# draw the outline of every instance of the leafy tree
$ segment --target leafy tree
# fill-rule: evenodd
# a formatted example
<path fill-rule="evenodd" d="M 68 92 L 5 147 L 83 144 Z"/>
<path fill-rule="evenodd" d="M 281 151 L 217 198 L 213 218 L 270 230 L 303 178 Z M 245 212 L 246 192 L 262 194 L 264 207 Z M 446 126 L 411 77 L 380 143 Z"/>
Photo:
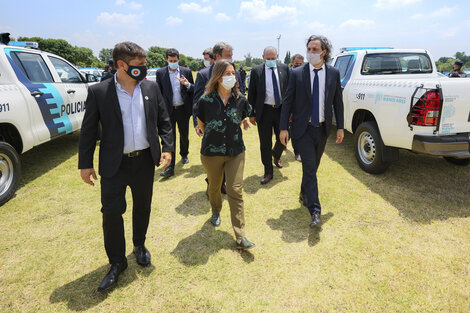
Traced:
<path fill-rule="evenodd" d="M 99 59 L 101 62 L 108 63 L 109 60 L 112 59 L 112 55 L 113 49 L 111 48 L 102 48 L 99 53 Z"/>
<path fill-rule="evenodd" d="M 77 47 L 75 46 L 73 50 L 73 63 L 76 65 L 84 67 L 90 66 L 94 63 L 98 63 L 98 59 L 93 55 L 93 51 L 91 49 L 83 47 Z"/>
<path fill-rule="evenodd" d="M 150 51 L 149 51 L 147 55 L 147 66 L 150 68 L 160 68 L 165 66 L 166 65 L 166 61 L 164 55 Z"/>
<path fill-rule="evenodd" d="M 189 64 L 189 68 L 193 71 L 198 71 L 203 68 L 204 68 L 204 64 L 202 60 L 200 59 L 193 59 Z"/>
<path fill-rule="evenodd" d="M 287 51 L 286 54 L 284 61 L 284 64 L 289 65 L 291 62 L 291 55 L 290 51 Z"/>
<path fill-rule="evenodd" d="M 252 66 L 252 62 L 253 58 L 249 52 L 248 54 L 244 56 L 245 58 L 245 64 L 247 67 L 251 67 Z"/>

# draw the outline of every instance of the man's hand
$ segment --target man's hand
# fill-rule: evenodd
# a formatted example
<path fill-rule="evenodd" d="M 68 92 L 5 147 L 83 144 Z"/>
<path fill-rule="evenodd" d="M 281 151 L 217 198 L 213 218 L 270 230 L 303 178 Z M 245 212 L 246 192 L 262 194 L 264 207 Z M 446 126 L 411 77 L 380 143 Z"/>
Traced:
<path fill-rule="evenodd" d="M 172 157 L 172 153 L 170 152 L 162 152 L 160 160 L 160 165 L 162 165 L 162 169 L 164 169 L 170 165 Z"/>
<path fill-rule="evenodd" d="M 344 137 L 344 130 L 342 129 L 338 129 L 337 131 L 336 140 L 336 144 L 340 144 L 343 141 Z"/>
<path fill-rule="evenodd" d="M 187 88 L 189 85 L 190 84 L 188 80 L 186 80 L 188 79 L 183 76 L 185 75 L 181 75 L 181 77 L 176 77 L 177 80 L 183 85 Z"/>
<path fill-rule="evenodd" d="M 97 177 L 95 172 L 93 168 L 88 168 L 90 169 L 81 169 L 80 172 L 81 177 L 84 182 L 92 186 L 94 186 L 94 182 L 90 179 L 90 176 L 92 176 L 94 180 L 97 180 Z"/>
<path fill-rule="evenodd" d="M 290 113 L 289 120 L 289 122 L 292 122 L 293 118 L 293 113 Z"/>
<path fill-rule="evenodd" d="M 283 145 L 287 147 L 287 144 L 289 140 L 289 135 L 287 130 L 281 130 L 280 133 L 279 138 L 280 136 L 280 140 Z"/>
<path fill-rule="evenodd" d="M 250 117 L 249 120 L 250 118 L 250 123 L 255 126 L 256 126 L 256 117 Z"/>
<path fill-rule="evenodd" d="M 250 128 L 250 126 L 247 119 L 243 119 L 241 125 L 243 125 L 243 129 L 246 130 Z"/>
<path fill-rule="evenodd" d="M 199 126 L 200 125 L 196 125 L 195 127 L 195 131 L 198 136 L 201 137 L 203 136 L 203 133 Z"/>

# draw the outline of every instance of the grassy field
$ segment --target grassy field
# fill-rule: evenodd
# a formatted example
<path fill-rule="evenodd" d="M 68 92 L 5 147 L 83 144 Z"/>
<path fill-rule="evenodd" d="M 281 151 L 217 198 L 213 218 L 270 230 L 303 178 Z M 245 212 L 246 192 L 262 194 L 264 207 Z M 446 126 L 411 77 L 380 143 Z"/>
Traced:
<path fill-rule="evenodd" d="M 265 187 L 258 184 L 263 172 L 256 129 L 252 127 L 245 134 L 247 153 L 244 190 L 248 238 L 258 245 L 252 252 L 237 253 L 230 223 L 228 203 L 224 201 L 221 226 L 215 230 L 210 223 L 210 206 L 205 197 L 204 170 L 199 161 L 199 139 L 191 132 L 190 164 L 182 166 L 178 155 L 175 177 L 163 182 L 156 171 L 152 212 L 147 243 L 154 264 L 149 268 L 139 268 L 132 253 L 130 210 L 125 215 L 129 267 L 121 276 L 117 288 L 105 296 L 95 291 L 108 269 L 102 238 L 100 204 L 100 186 L 90 187 L 80 180 L 77 165 L 77 133 L 37 147 L 23 156 L 23 180 L 15 198 L 0 208 L 0 312 L 55 312 L 78 311 L 103 312 L 470 312 L 470 168 L 453 166 L 441 159 L 400 152 L 400 158 L 384 175 L 374 176 L 361 171 L 354 160 L 352 136 L 348 133 L 343 144 L 337 145 L 330 139 L 318 173 L 324 225 L 321 230 L 311 230 L 309 214 L 298 202 L 301 166 L 294 158 L 291 147 L 283 156 L 284 168 L 275 172 L 273 181 Z M 128 193 L 128 209 L 133 204 Z"/>

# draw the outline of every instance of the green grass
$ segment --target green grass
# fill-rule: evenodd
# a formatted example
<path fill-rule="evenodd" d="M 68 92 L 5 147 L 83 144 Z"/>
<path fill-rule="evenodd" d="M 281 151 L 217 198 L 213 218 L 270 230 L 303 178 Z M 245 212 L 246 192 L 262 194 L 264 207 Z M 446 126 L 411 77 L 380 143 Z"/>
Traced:
<path fill-rule="evenodd" d="M 265 187 L 258 184 L 263 172 L 256 129 L 252 127 L 245 135 L 247 150 L 244 192 L 248 238 L 258 245 L 251 253 L 237 253 L 230 223 L 228 203 L 224 201 L 221 226 L 215 230 L 209 222 L 211 208 L 205 197 L 205 174 L 199 158 L 200 140 L 191 132 L 190 164 L 182 166 L 178 155 L 176 177 L 161 182 L 157 171 L 147 245 L 152 254 L 152 268 L 139 268 L 132 252 L 130 211 L 125 216 L 129 268 L 122 274 L 117 288 L 106 296 L 94 292 L 108 268 L 102 240 L 99 185 L 93 188 L 81 182 L 77 168 L 78 133 L 43 145 L 23 155 L 23 180 L 15 198 L 0 208 L 0 312 L 54 312 L 77 311 L 104 312 L 448 312 L 470 312 L 470 168 L 452 166 L 443 160 L 401 151 L 399 161 L 394 163 L 384 175 L 374 176 L 361 171 L 354 160 L 352 136 L 348 133 L 342 145 L 336 145 L 330 137 L 318 174 L 324 224 L 321 231 L 310 230 L 308 210 L 298 204 L 298 197 L 301 175 L 301 164 L 295 161 L 291 147 L 283 156 L 284 168 L 275 172 L 273 181 Z M 129 211 L 133 202 L 128 192 Z"/>

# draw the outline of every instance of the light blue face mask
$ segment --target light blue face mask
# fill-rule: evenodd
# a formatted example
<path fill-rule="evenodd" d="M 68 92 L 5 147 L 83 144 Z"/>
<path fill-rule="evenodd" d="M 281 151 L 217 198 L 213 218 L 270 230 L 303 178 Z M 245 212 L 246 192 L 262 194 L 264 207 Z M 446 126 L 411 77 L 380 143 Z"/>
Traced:
<path fill-rule="evenodd" d="M 266 60 L 266 66 L 268 66 L 270 68 L 276 67 L 276 60 Z"/>
<path fill-rule="evenodd" d="M 173 62 L 175 63 L 169 62 L 168 63 L 170 68 L 174 70 L 175 70 L 177 69 L 179 65 L 178 66 L 178 62 Z"/>

